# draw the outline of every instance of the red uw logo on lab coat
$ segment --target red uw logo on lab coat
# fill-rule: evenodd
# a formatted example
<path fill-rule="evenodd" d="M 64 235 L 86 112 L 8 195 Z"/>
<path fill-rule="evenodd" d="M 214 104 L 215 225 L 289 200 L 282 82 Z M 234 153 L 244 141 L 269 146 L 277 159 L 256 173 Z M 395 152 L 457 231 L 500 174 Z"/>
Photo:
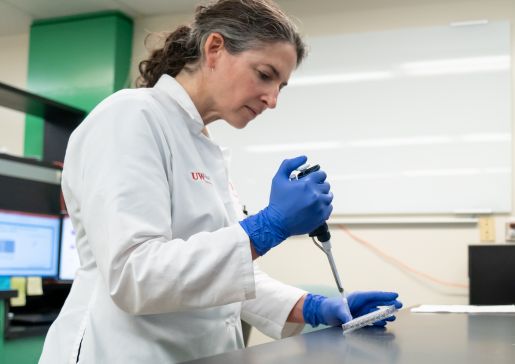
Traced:
<path fill-rule="evenodd" d="M 212 183 L 209 176 L 202 172 L 191 172 L 192 179 L 195 181 L 201 181 L 210 184 Z"/>

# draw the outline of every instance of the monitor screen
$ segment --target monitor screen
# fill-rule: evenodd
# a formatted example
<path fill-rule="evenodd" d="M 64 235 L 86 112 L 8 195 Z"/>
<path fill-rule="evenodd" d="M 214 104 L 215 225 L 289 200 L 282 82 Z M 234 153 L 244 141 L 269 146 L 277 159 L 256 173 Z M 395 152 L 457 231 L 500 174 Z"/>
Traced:
<path fill-rule="evenodd" d="M 74 280 L 76 272 L 80 266 L 79 256 L 76 247 L 75 232 L 72 225 L 71 220 L 68 216 L 63 217 L 61 233 L 61 243 L 59 273 L 59 280 Z"/>
<path fill-rule="evenodd" d="M 53 277 L 57 276 L 57 263 L 59 239 L 59 232 L 60 220 L 58 216 L 25 213 L 12 211 L 0 210 L 0 275 L 9 276 L 38 276 Z"/>

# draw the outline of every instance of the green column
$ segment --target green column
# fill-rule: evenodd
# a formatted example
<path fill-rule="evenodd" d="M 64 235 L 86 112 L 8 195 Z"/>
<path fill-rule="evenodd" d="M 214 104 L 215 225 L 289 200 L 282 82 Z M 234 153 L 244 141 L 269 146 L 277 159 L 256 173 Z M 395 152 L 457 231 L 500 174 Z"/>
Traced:
<path fill-rule="evenodd" d="M 31 92 L 89 111 L 104 98 L 116 91 L 130 85 L 129 73 L 132 43 L 133 23 L 131 19 L 118 12 L 104 12 L 77 16 L 35 21 L 31 26 L 30 39 L 27 89 Z M 27 115 L 26 119 L 24 155 L 41 158 L 43 147 L 43 120 Z"/>

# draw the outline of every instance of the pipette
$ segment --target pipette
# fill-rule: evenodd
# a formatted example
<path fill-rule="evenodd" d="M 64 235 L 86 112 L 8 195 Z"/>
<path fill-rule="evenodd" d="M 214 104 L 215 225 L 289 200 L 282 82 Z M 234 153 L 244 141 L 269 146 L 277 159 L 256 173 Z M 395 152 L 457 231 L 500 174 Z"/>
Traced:
<path fill-rule="evenodd" d="M 330 240 L 330 234 L 327 223 L 325 223 L 313 231 L 309 234 L 316 246 L 320 248 L 326 255 L 328 259 L 331 270 L 337 286 L 339 292 L 344 296 L 344 291 L 333 256 L 331 248 L 332 248 Z M 315 236 L 316 238 L 320 244 L 316 243 Z"/>
<path fill-rule="evenodd" d="M 321 249 L 324 252 L 328 259 L 330 267 L 336 283 L 337 288 L 341 295 L 343 300 L 344 308 L 349 317 L 349 320 L 352 320 L 352 316 L 348 302 L 347 296 L 340 279 L 333 256 L 331 249 L 330 234 L 327 223 L 325 223 L 319 227 L 315 230 L 310 233 L 309 235 L 312 239 L 315 245 Z M 314 237 L 321 243 L 318 244 Z"/>
<path fill-rule="evenodd" d="M 327 223 L 324 222 L 323 224 L 309 234 L 315 245 L 323 251 L 327 257 L 338 290 L 342 296 L 346 311 L 352 320 L 352 317 L 345 292 L 339 276 L 337 268 L 333 257 L 331 248 L 332 248 L 330 240 L 331 237 Z M 319 170 L 320 166 L 318 164 L 311 167 L 308 165 L 300 166 L 290 177 L 290 179 L 299 179 L 308 175 L 311 173 Z M 319 243 L 316 243 L 318 239 Z"/>

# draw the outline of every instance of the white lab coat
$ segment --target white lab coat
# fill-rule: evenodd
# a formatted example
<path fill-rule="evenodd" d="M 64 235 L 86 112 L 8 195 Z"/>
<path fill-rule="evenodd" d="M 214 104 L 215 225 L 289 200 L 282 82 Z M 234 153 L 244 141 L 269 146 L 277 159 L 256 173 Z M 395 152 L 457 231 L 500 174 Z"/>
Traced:
<path fill-rule="evenodd" d="M 202 132 L 204 125 L 190 97 L 172 77 L 164 75 L 153 88 L 119 91 L 99 104 L 71 136 L 66 154 L 62 186 L 65 199 L 76 233 L 81 266 L 62 311 L 48 332 L 40 362 L 44 364 L 75 363 L 80 346 L 80 363 L 170 363 L 207 356 L 243 347 L 240 317 L 270 336 L 277 338 L 297 334 L 304 325 L 285 323 L 287 316 L 304 291 L 275 281 L 255 267 L 252 261 L 248 237 L 238 223 L 242 216 L 229 183 L 227 165 L 221 148 Z"/>

